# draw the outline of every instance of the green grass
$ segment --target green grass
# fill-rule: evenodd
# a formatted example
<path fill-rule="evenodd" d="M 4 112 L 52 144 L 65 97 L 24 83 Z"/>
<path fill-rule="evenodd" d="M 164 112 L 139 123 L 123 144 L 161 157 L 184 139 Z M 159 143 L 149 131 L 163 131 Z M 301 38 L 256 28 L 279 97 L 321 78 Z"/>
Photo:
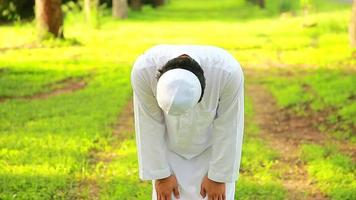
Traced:
<path fill-rule="evenodd" d="M 70 78 L 87 78 L 88 86 L 82 90 L 45 99 L 29 100 L 14 99 L 0 104 L 0 199 L 69 199 L 75 197 L 89 198 L 85 191 L 81 195 L 78 186 L 81 181 L 93 178 L 99 183 L 101 199 L 146 199 L 150 194 L 151 185 L 138 179 L 135 145 L 132 133 L 128 133 L 127 139 L 117 149 L 110 146 L 112 126 L 121 109 L 131 95 L 129 80 L 130 67 L 137 56 L 152 45 L 163 43 L 183 44 L 205 44 L 216 45 L 227 49 L 246 67 L 259 67 L 282 65 L 293 72 L 296 66 L 312 66 L 324 69 L 319 72 L 308 71 L 305 77 L 281 78 L 274 78 L 267 84 L 280 89 L 276 94 L 278 102 L 284 98 L 285 104 L 295 106 L 314 103 L 314 107 L 322 110 L 334 105 L 336 110 L 330 119 L 330 123 L 353 124 L 354 108 L 352 101 L 354 73 L 347 73 L 344 67 L 339 70 L 333 70 L 341 65 L 355 66 L 355 62 L 350 58 L 352 51 L 348 44 L 346 28 L 350 14 L 350 6 L 331 7 L 327 3 L 320 13 L 314 13 L 309 16 L 282 17 L 232 0 L 214 1 L 204 1 L 172 0 L 170 4 L 157 10 L 145 6 L 142 12 L 129 12 L 129 20 L 115 21 L 104 11 L 97 27 L 93 28 L 84 23 L 81 13 L 67 13 L 64 30 L 67 41 L 48 41 L 42 44 L 37 41 L 34 23 L 21 23 L 0 26 L 0 96 L 25 96 L 52 90 L 53 83 Z M 248 99 L 247 104 L 246 136 L 243 149 L 242 172 L 236 194 L 237 199 L 283 199 L 286 192 L 278 180 L 279 174 L 272 169 L 279 155 L 273 151 L 259 138 L 258 129 L 252 122 L 253 107 Z M 108 164 L 100 162 L 93 166 L 89 164 L 89 151 L 94 149 L 105 152 L 112 152 L 120 155 Z M 302 99 L 296 94 L 301 94 L 301 84 L 307 84 L 320 93 L 302 93 Z M 316 22 L 318 26 L 310 28 L 303 27 L 304 22 Z M 328 179 L 317 179 L 321 187 L 327 183 Z M 325 83 L 332 81 L 331 88 L 325 87 Z M 350 129 L 337 129 L 344 134 Z M 325 191 L 336 191 L 325 186 Z M 313 166 L 313 162 L 308 160 L 308 165 Z M 343 195 L 343 190 L 339 190 L 339 195 Z M 325 66 L 332 69 L 324 71 Z M 339 94 L 337 99 L 331 98 Z"/>
<path fill-rule="evenodd" d="M 301 149 L 301 157 L 308 165 L 308 173 L 316 180 L 320 188 L 334 200 L 350 200 L 356 198 L 355 164 L 350 157 L 344 155 L 339 152 L 334 148 L 326 146 L 322 146 L 313 144 L 304 144 Z"/>
<path fill-rule="evenodd" d="M 61 85 L 59 84 L 53 84 L 68 77 L 75 78 L 79 79 L 84 76 L 88 76 L 86 72 L 75 71 L 55 70 L 39 70 L 35 68 L 18 69 L 16 68 L 2 68 L 0 79 L 1 90 L 0 91 L 0 97 L 8 97 L 29 96 L 41 92 L 49 91 Z"/>
<path fill-rule="evenodd" d="M 103 177 L 99 183 L 102 189 L 100 193 L 100 199 L 129 199 L 133 200 L 137 199 L 142 200 L 150 198 L 152 190 L 152 186 L 150 182 L 144 182 L 139 180 L 138 175 L 138 165 L 136 149 L 136 143 L 133 137 L 133 133 L 129 133 L 132 135 L 128 139 L 121 144 L 119 148 L 113 150 L 111 151 L 117 154 L 117 158 L 112 161 L 109 165 L 96 165 L 101 166 L 99 170 L 97 175 Z"/>
<path fill-rule="evenodd" d="M 303 70 L 292 76 L 271 76 L 266 78 L 265 82 L 268 86 L 276 98 L 279 106 L 285 108 L 290 108 L 300 114 L 306 115 L 310 112 L 316 112 L 326 116 L 327 120 L 324 124 L 318 124 L 322 131 L 327 131 L 325 127 L 334 127 L 328 130 L 330 132 L 336 137 L 340 139 L 350 139 L 355 142 L 353 131 L 356 125 L 355 114 L 356 116 L 356 105 L 354 100 L 356 93 L 356 88 L 355 84 L 356 78 L 356 74 L 353 70 L 342 69 L 327 69 Z"/>
<path fill-rule="evenodd" d="M 67 198 L 70 185 L 77 181 L 75 177 L 80 177 L 87 172 L 88 165 L 87 154 L 90 149 L 95 147 L 95 139 L 108 137 L 111 132 L 111 124 L 115 122 L 116 116 L 120 109 L 126 102 L 130 94 L 130 89 L 128 83 L 128 67 L 119 67 L 115 69 L 97 72 L 96 77 L 91 81 L 86 89 L 70 94 L 53 97 L 49 99 L 28 101 L 20 100 L 14 100 L 3 103 L 0 108 L 1 121 L 0 148 L 0 199 L 11 199 L 15 195 L 17 199 L 47 199 L 52 198 L 56 199 Z M 36 79 L 36 73 L 32 77 Z"/>
<path fill-rule="evenodd" d="M 244 199 L 272 199 L 270 200 L 284 199 L 286 192 L 278 178 L 279 172 L 272 168 L 277 164 L 277 159 L 280 155 L 264 143 L 260 136 L 260 130 L 253 121 L 254 114 L 253 105 L 250 98 L 247 97 L 245 102 L 246 122 L 243 149 L 243 154 L 241 164 L 241 172 L 239 180 L 237 184 L 235 199 L 241 200 Z"/>

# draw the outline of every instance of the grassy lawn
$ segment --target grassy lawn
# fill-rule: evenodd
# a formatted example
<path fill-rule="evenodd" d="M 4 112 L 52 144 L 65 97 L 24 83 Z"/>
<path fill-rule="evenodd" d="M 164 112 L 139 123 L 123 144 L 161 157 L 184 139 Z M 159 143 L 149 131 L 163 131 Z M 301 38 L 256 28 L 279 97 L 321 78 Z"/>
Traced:
<path fill-rule="evenodd" d="M 128 67 L 102 71 L 97 71 L 95 76 L 84 90 L 47 99 L 31 100 L 12 100 L 1 104 L 0 111 L 1 118 L 0 153 L 0 199 L 10 199 L 16 196 L 16 199 L 36 199 L 65 198 L 73 185 L 81 176 L 85 175 L 88 167 L 88 151 L 93 148 L 100 148 L 100 144 L 95 143 L 96 140 L 103 140 L 111 134 L 111 126 L 115 121 L 117 114 L 130 96 L 130 88 L 128 84 Z M 36 73 L 31 78 L 36 79 Z"/>
<path fill-rule="evenodd" d="M 86 87 L 74 92 L 41 99 L 13 99 L 0 103 L 0 199 L 67 199 L 74 198 L 91 199 L 88 191 L 79 189 L 83 180 L 95 179 L 100 189 L 100 199 L 149 199 L 151 184 L 138 180 L 135 144 L 133 133 L 125 133 L 125 140 L 115 147 L 111 145 L 113 127 L 118 115 L 131 96 L 129 77 L 131 66 L 137 56 L 152 45 L 163 43 L 186 44 L 210 44 L 225 48 L 241 62 L 244 68 L 252 68 L 265 75 L 260 83 L 267 84 L 280 106 L 300 113 L 317 112 L 328 112 L 327 121 L 319 126 L 322 130 L 333 126 L 333 135 L 342 140 L 355 141 L 353 134 L 355 127 L 355 61 L 348 43 L 347 26 L 351 11 L 349 5 L 319 3 L 318 11 L 306 16 L 276 15 L 273 9 L 266 11 L 233 0 L 205 1 L 172 0 L 168 6 L 156 10 L 145 6 L 142 12 L 129 12 L 129 20 L 113 21 L 105 9 L 96 29 L 87 25 L 80 13 L 67 13 L 65 21 L 65 36 L 67 41 L 48 41 L 44 43 L 36 43 L 35 28 L 32 22 L 0 26 L 0 97 L 21 97 L 49 91 L 60 86 L 61 81 L 71 78 L 75 80 L 85 79 L 88 83 Z M 278 179 L 278 172 L 272 170 L 275 161 L 280 155 L 269 148 L 259 137 L 259 129 L 253 122 L 253 106 L 247 97 L 246 118 L 246 131 L 240 180 L 237 185 L 236 199 L 284 199 L 286 192 Z M 311 144 L 307 144 L 301 148 L 301 156 L 308 166 L 308 171 L 323 191 L 335 199 L 351 199 L 355 196 L 354 161 L 337 150 Z M 118 154 L 110 163 L 102 162 L 91 164 L 89 153 L 94 150 Z M 304 27 L 304 23 L 317 23 L 312 27 Z M 339 172 L 337 176 L 332 176 L 335 171 Z M 284 71 L 291 75 L 283 76 Z"/>
<path fill-rule="evenodd" d="M 356 194 L 355 190 L 356 186 L 355 178 L 355 164 L 353 160 L 349 157 L 341 153 L 331 146 L 323 146 L 312 144 L 304 144 L 301 149 L 301 157 L 308 165 L 308 173 L 317 180 L 320 188 L 326 193 L 330 195 L 331 199 L 336 199 L 340 200 L 349 199 L 356 199 Z"/>
<path fill-rule="evenodd" d="M 356 88 L 355 84 L 356 78 L 356 72 L 353 70 L 340 64 L 338 69 L 331 69 L 327 68 L 321 69 L 304 70 L 300 72 L 295 72 L 296 74 L 292 76 L 271 76 L 266 79 L 266 83 L 276 98 L 279 106 L 293 110 L 298 114 L 307 116 L 313 113 L 321 113 L 325 118 L 324 123 L 318 124 L 319 129 L 323 132 L 328 133 L 335 138 L 342 140 L 347 140 L 355 144 L 356 140 L 354 133 L 356 122 L 355 116 L 356 114 L 356 106 L 355 102 Z"/>

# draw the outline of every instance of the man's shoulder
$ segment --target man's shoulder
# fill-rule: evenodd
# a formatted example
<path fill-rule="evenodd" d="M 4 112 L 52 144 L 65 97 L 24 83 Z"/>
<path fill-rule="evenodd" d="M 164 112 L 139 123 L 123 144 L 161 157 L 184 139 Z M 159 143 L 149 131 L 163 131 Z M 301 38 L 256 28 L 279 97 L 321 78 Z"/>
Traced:
<path fill-rule="evenodd" d="M 132 68 L 131 70 L 131 74 L 135 76 L 155 76 L 156 66 L 152 63 L 151 59 L 144 54 L 143 54 L 139 56 L 134 63 Z"/>
<path fill-rule="evenodd" d="M 210 46 L 208 50 L 204 52 L 207 62 L 206 62 L 208 67 L 213 69 L 220 70 L 230 73 L 234 71 L 242 69 L 241 68 L 240 64 L 238 61 L 231 53 L 224 49 L 219 47 L 214 46 Z"/>

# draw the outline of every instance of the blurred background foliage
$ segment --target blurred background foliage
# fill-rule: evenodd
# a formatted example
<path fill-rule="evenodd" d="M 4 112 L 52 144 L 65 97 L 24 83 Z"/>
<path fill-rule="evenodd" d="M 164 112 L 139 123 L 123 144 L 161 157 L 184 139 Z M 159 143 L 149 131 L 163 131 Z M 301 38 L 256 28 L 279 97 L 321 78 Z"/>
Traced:
<path fill-rule="evenodd" d="M 266 11 L 264 16 L 269 16 L 278 15 L 279 13 L 288 12 L 294 13 L 304 12 L 300 9 L 307 10 L 316 10 L 320 11 L 329 9 L 333 9 L 334 6 L 340 7 L 340 2 L 347 6 L 348 0 L 334 1 L 335 2 L 329 1 L 327 5 L 324 0 L 264 0 L 263 7 Z M 0 0 L 0 21 L 6 22 L 20 20 L 31 20 L 35 16 L 34 11 L 35 4 L 35 0 Z M 67 11 L 75 9 L 82 9 L 84 0 L 62 0 L 64 11 Z M 221 2 L 226 6 L 241 6 L 241 4 L 250 4 L 258 6 L 260 5 L 260 0 L 237 0 L 233 1 L 225 1 Z M 100 0 L 99 4 L 103 8 L 112 8 L 112 0 Z M 143 0 L 141 4 L 148 5 L 153 5 L 153 0 Z M 212 4 L 213 7 L 220 4 L 218 0 L 215 5 Z M 189 7 L 189 5 L 180 5 L 185 7 Z M 130 0 L 128 2 L 130 5 Z"/>
<path fill-rule="evenodd" d="M 24 20 L 32 20 L 35 15 L 34 10 L 35 4 L 35 0 L 0 0 L 0 20 L 4 22 L 5 21 L 9 22 L 7 21 Z M 64 11 L 68 11 L 71 9 L 82 9 L 84 0 L 62 0 Z M 112 6 L 112 0 L 100 0 L 99 4 L 103 7 L 107 8 L 111 8 Z M 153 3 L 149 0 L 143 0 L 144 5 L 145 4 L 150 4 Z"/>

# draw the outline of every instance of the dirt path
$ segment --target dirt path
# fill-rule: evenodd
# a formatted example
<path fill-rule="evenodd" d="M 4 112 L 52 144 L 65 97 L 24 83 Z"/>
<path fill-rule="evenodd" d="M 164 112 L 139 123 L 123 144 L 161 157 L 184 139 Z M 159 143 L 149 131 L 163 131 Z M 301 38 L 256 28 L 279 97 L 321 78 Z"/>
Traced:
<path fill-rule="evenodd" d="M 6 47 L 4 47 L 0 48 L 0 53 L 3 53 L 7 51 L 14 50 L 32 49 L 38 48 L 42 48 L 45 47 L 35 42 L 30 43 L 21 45 Z"/>
<path fill-rule="evenodd" d="M 114 141 L 117 143 L 114 145 L 119 145 L 123 139 L 125 139 L 128 133 L 133 133 L 134 131 L 134 118 L 133 103 L 131 99 L 123 109 L 118 118 L 117 122 L 119 122 L 113 127 L 115 127 L 112 134 L 114 134 L 112 135 L 118 139 Z"/>
<path fill-rule="evenodd" d="M 276 166 L 277 170 L 281 173 L 281 180 L 288 193 L 287 199 L 299 200 L 302 199 L 312 199 L 316 200 L 321 199 L 327 199 L 317 188 L 313 182 L 309 179 L 304 165 L 299 158 L 299 150 L 300 144 L 310 142 L 322 144 L 325 140 L 324 136 L 319 132 L 314 129 L 310 121 L 291 115 L 285 111 L 279 110 L 276 105 L 272 96 L 265 88 L 258 84 L 247 84 L 247 92 L 252 99 L 254 105 L 255 115 L 255 119 L 260 127 L 261 128 L 262 136 L 269 145 L 280 153 L 281 157 L 280 157 Z"/>
<path fill-rule="evenodd" d="M 128 135 L 133 133 L 134 129 L 133 124 L 134 124 L 133 113 L 133 107 L 132 100 L 129 100 L 126 106 L 122 108 L 122 110 L 116 122 L 113 126 L 114 128 L 112 133 L 113 139 L 111 143 L 111 150 L 107 151 L 102 151 L 94 149 L 89 152 L 89 162 L 91 166 L 94 170 L 96 165 L 100 164 L 108 165 L 118 156 L 114 151 L 119 148 L 122 142 L 127 139 Z M 94 176 L 90 176 L 82 180 L 78 185 L 76 189 L 76 193 L 80 195 L 85 193 L 88 194 L 84 199 L 93 200 L 100 200 L 100 188 L 98 180 L 105 178 L 98 174 L 94 174 Z M 81 199 L 81 197 L 74 195 L 74 199 Z M 96 177 L 99 175 L 101 177 Z"/>
<path fill-rule="evenodd" d="M 74 92 L 81 89 L 85 88 L 87 85 L 87 81 L 83 79 L 80 79 L 69 78 L 62 80 L 49 85 L 46 87 L 54 87 L 55 89 L 46 92 L 42 92 L 27 96 L 22 96 L 4 97 L 0 97 L 0 103 L 13 99 L 23 99 L 27 100 L 40 99 L 46 99 L 50 97 L 57 96 L 62 94 Z M 54 86 L 58 85 L 58 87 Z"/>

